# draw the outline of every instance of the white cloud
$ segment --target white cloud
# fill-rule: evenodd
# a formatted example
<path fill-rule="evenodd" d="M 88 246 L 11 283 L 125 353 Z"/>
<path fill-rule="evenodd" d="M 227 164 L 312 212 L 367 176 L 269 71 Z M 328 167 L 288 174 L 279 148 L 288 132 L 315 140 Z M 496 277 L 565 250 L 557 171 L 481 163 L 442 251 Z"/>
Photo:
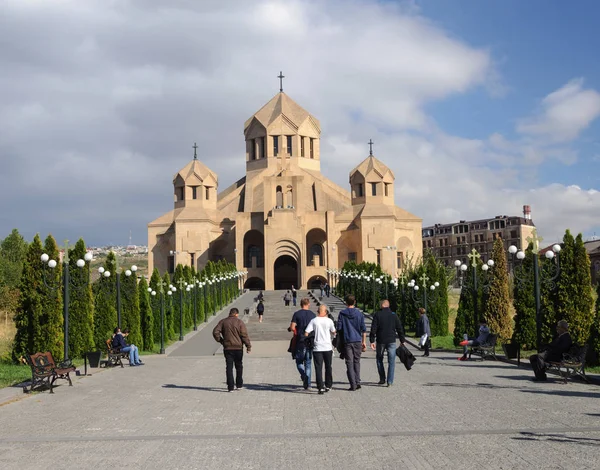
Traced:
<path fill-rule="evenodd" d="M 534 140 L 512 141 L 497 133 L 484 140 L 447 135 L 426 112 L 426 104 L 482 86 L 491 92 L 499 88 L 499 73 L 488 50 L 472 47 L 421 16 L 414 3 L 396 4 L 358 0 L 228 1 L 176 2 L 169 0 L 100 1 L 51 3 L 8 0 L 0 17 L 0 43 L 5 44 L 0 57 L 0 156 L 4 170 L 0 174 L 0 236 L 16 226 L 28 234 L 52 231 L 60 238 L 83 235 L 92 243 L 125 241 L 131 228 L 136 243 L 145 242 L 147 223 L 173 206 L 171 176 L 191 158 L 193 141 L 198 141 L 200 159 L 219 174 L 221 190 L 244 174 L 243 122 L 279 90 L 276 74 L 283 69 L 285 92 L 322 121 L 322 172 L 346 188 L 348 171 L 366 155 L 366 142 L 373 137 L 376 154 L 396 172 L 397 203 L 432 223 L 518 211 L 525 202 L 532 204 L 535 220 L 551 230 L 564 224 L 552 222 L 539 205 L 564 197 L 583 209 L 566 214 L 581 231 L 591 224 L 585 191 L 567 195 L 555 187 L 532 195 L 527 188 L 536 186 L 536 166 L 547 158 L 566 163 L 577 157 L 569 148 L 542 145 Z M 560 100 L 554 98 L 543 104 L 540 118 Z"/>
<path fill-rule="evenodd" d="M 517 129 L 522 134 L 549 139 L 554 142 L 563 142 L 573 140 L 595 120 L 600 114 L 600 93 L 592 89 L 583 89 L 584 81 L 581 77 L 570 81 L 562 87 L 546 96 L 541 103 L 541 108 L 537 115 L 521 120 Z"/>

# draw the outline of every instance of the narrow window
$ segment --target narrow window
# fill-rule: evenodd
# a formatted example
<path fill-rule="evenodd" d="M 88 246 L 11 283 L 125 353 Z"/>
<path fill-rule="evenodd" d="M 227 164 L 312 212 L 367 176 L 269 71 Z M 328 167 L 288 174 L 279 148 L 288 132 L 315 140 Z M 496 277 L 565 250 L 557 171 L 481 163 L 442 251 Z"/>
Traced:
<path fill-rule="evenodd" d="M 348 261 L 352 261 L 356 262 L 357 258 L 357 253 L 355 252 L 349 252 L 348 255 Z"/>
<path fill-rule="evenodd" d="M 381 250 L 377 249 L 379 250 L 376 250 L 377 265 L 380 265 L 381 263 Z"/>
<path fill-rule="evenodd" d="M 389 183 L 385 183 L 384 186 L 384 193 L 386 197 L 389 196 L 389 188 L 390 184 Z"/>
<path fill-rule="evenodd" d="M 193 267 L 195 267 L 195 253 L 190 253 L 190 265 Z"/>
<path fill-rule="evenodd" d="M 314 158 L 314 138 L 310 138 L 310 157 L 311 159 Z"/>
<path fill-rule="evenodd" d="M 250 142 L 250 146 L 249 159 L 251 160 L 255 160 L 256 158 L 256 143 L 255 139 L 251 139 Z"/>
<path fill-rule="evenodd" d="M 356 185 L 356 194 L 358 198 L 363 197 L 363 187 L 362 183 L 360 183 Z"/>
<path fill-rule="evenodd" d="M 192 186 L 192 199 L 197 199 L 197 186 Z"/>
<path fill-rule="evenodd" d="M 273 136 L 273 152 L 274 156 L 278 156 L 279 150 L 279 136 Z"/>
<path fill-rule="evenodd" d="M 305 157 L 305 137 L 300 137 L 301 151 L 300 150 L 301 156 L 301 157 Z"/>
<path fill-rule="evenodd" d="M 205 191 L 206 200 L 209 200 L 210 198 L 210 189 L 211 188 L 207 187 L 206 186 Z"/>
<path fill-rule="evenodd" d="M 371 183 L 372 196 L 376 196 L 377 194 L 377 183 Z"/>
<path fill-rule="evenodd" d="M 170 273 L 174 273 L 175 271 L 175 260 L 174 255 L 172 255 L 168 257 L 168 272 Z"/>
<path fill-rule="evenodd" d="M 292 137 L 293 136 L 290 135 L 286 136 L 286 140 L 287 154 L 291 156 L 292 154 Z"/>
<path fill-rule="evenodd" d="M 261 137 L 260 144 L 260 158 L 265 158 L 265 148 L 266 146 L 265 137 Z"/>
<path fill-rule="evenodd" d="M 183 201 L 184 199 L 184 187 L 179 187 L 178 189 L 178 193 L 179 201 Z"/>
<path fill-rule="evenodd" d="M 397 268 L 398 270 L 402 269 L 403 263 L 403 253 L 401 252 L 397 252 Z"/>

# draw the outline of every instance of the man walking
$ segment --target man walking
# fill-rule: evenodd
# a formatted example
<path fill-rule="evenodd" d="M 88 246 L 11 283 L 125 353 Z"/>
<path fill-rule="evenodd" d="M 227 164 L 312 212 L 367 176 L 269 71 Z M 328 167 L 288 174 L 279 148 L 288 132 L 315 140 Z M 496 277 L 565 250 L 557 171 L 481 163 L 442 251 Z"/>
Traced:
<path fill-rule="evenodd" d="M 384 299 L 381 303 L 381 310 L 374 314 L 369 337 L 371 345 L 371 349 L 376 351 L 376 363 L 380 379 L 379 385 L 383 385 L 392 386 L 394 379 L 396 348 L 396 333 L 402 346 L 405 341 L 403 327 L 399 318 L 395 313 L 391 311 L 389 301 Z M 388 361 L 387 383 L 383 361 L 384 351 L 387 351 Z"/>
<path fill-rule="evenodd" d="M 424 357 L 429 357 L 429 347 L 431 335 L 430 325 L 429 320 L 426 314 L 426 310 L 420 307 L 418 311 L 420 316 L 417 322 L 416 329 L 416 333 L 418 337 L 421 337 L 420 343 L 421 343 L 424 350 Z"/>
<path fill-rule="evenodd" d="M 309 310 L 310 302 L 309 298 L 302 298 L 300 302 L 301 309 L 294 313 L 288 331 L 295 332 L 296 338 L 296 342 L 295 361 L 302 380 L 305 391 L 310 387 L 311 377 L 312 350 L 306 347 L 305 340 L 305 331 L 308 325 L 315 316 L 314 312 Z"/>
<path fill-rule="evenodd" d="M 293 306 L 296 307 L 297 305 L 297 291 L 293 285 L 292 286 L 292 296 Z"/>
<path fill-rule="evenodd" d="M 332 369 L 333 346 L 332 341 L 332 335 L 335 336 L 336 332 L 334 322 L 328 316 L 327 305 L 321 304 L 318 309 L 318 316 L 309 323 L 305 331 L 305 337 L 314 331 L 314 344 L 313 353 L 318 393 L 323 394 L 331 389 L 333 384 Z M 323 382 L 323 363 L 325 366 L 325 382 Z"/>
<path fill-rule="evenodd" d="M 251 343 L 244 322 L 238 318 L 239 312 L 237 308 L 232 308 L 228 317 L 220 321 L 213 330 L 213 336 L 215 340 L 223 345 L 224 354 L 226 363 L 226 374 L 228 391 L 231 392 L 235 389 L 238 390 L 243 388 L 243 347 L 245 344 L 248 355 L 251 351 Z M 234 385 L 233 368 L 235 364 L 236 374 L 235 383 Z"/>
<path fill-rule="evenodd" d="M 355 308 L 355 298 L 352 294 L 345 297 L 346 308 L 341 310 L 338 317 L 337 328 L 338 332 L 343 333 L 345 361 L 347 369 L 347 374 L 350 385 L 349 391 L 354 391 L 361 388 L 360 381 L 360 361 L 362 351 L 366 350 L 366 329 L 364 320 L 364 316 L 361 311 Z"/>

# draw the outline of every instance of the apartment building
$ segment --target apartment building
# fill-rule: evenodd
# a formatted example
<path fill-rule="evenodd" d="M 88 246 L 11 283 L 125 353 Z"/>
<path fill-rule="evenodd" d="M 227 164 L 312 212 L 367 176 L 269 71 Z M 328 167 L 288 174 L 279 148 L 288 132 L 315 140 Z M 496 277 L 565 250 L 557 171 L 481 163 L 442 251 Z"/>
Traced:
<path fill-rule="evenodd" d="M 493 218 L 470 221 L 461 220 L 455 223 L 445 224 L 436 224 L 432 226 L 424 227 L 422 231 L 423 249 L 430 249 L 443 262 L 448 266 L 453 265 L 454 261 L 458 259 L 467 262 L 467 256 L 474 247 L 481 255 L 481 259 L 485 262 L 491 257 L 494 242 L 496 238 L 501 237 L 507 250 L 510 245 L 514 245 L 520 248 L 525 248 L 527 244 L 526 240 L 536 228 L 531 218 L 531 208 L 526 204 L 523 208 L 523 216 L 511 216 L 501 215 Z"/>

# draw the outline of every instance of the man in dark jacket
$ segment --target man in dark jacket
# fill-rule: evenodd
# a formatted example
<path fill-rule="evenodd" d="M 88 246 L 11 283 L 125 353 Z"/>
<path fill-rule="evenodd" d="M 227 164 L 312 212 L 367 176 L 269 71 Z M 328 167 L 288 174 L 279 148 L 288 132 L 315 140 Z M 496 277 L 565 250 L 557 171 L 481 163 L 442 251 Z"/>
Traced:
<path fill-rule="evenodd" d="M 337 324 L 337 331 L 343 334 L 345 361 L 347 369 L 347 374 L 350 385 L 349 391 L 354 391 L 361 388 L 360 381 L 360 361 L 362 351 L 366 350 L 366 328 L 363 313 L 355 307 L 355 298 L 352 294 L 345 297 L 347 308 L 340 311 Z"/>
<path fill-rule="evenodd" d="M 560 362 L 563 358 L 563 354 L 568 352 L 572 345 L 572 340 L 568 330 L 569 326 L 565 319 L 558 322 L 556 329 L 558 335 L 546 350 L 530 357 L 530 361 L 535 375 L 534 381 L 544 381 L 548 379 L 545 372 L 547 362 Z"/>
<path fill-rule="evenodd" d="M 296 361 L 297 369 L 300 375 L 305 391 L 310 387 L 311 381 L 312 355 L 312 351 L 306 344 L 305 330 L 308 325 L 316 316 L 310 309 L 310 300 L 307 298 L 302 298 L 300 302 L 301 309 L 294 313 L 288 331 L 293 332 L 296 339 L 295 344 L 295 349 L 293 353 Z"/>
<path fill-rule="evenodd" d="M 114 335 L 112 341 L 112 347 L 115 349 L 125 353 L 129 353 L 129 360 L 130 366 L 139 366 L 144 364 L 139 358 L 139 352 L 137 346 L 133 345 L 134 344 L 128 345 L 126 342 L 126 338 L 129 334 L 129 329 L 125 329 L 123 333 L 118 326 L 114 331 Z"/>
<path fill-rule="evenodd" d="M 224 354 L 226 362 L 226 374 L 228 390 L 231 393 L 234 389 L 234 384 L 236 390 L 243 389 L 243 346 L 246 346 L 247 353 L 251 353 L 251 343 L 244 322 L 238 318 L 239 312 L 237 308 L 232 308 L 228 317 L 220 321 L 213 330 L 213 336 L 215 340 L 223 345 Z M 234 364 L 236 371 L 235 385 L 234 383 L 233 368 Z"/>
<path fill-rule="evenodd" d="M 422 337 L 426 334 L 427 336 L 422 346 L 424 350 L 423 356 L 429 356 L 429 347 L 431 335 L 430 324 L 424 308 L 419 308 L 419 318 L 417 322 L 416 329 L 416 333 L 417 337 Z"/>
<path fill-rule="evenodd" d="M 399 318 L 390 308 L 389 300 L 383 300 L 381 303 L 381 310 L 375 313 L 372 319 L 371 329 L 369 337 L 371 345 L 371 349 L 376 351 L 376 363 L 380 379 L 379 385 L 387 384 L 388 387 L 392 385 L 394 380 L 395 361 L 396 351 L 396 334 L 397 334 L 403 346 L 405 341 L 403 328 Z M 388 361 L 387 383 L 383 361 L 384 351 L 387 351 Z"/>

